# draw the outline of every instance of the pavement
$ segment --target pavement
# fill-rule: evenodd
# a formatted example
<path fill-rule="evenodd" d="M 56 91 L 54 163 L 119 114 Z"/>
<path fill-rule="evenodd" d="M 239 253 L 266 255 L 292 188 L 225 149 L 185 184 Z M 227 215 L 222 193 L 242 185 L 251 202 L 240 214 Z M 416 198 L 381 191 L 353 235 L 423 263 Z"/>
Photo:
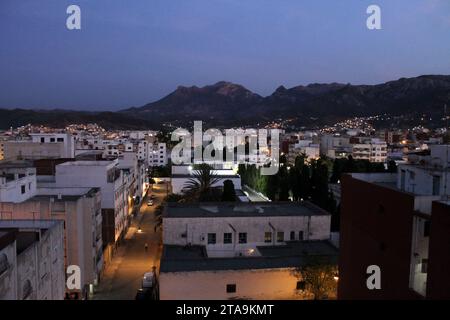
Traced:
<path fill-rule="evenodd" d="M 154 210 L 162 201 L 166 194 L 166 186 L 162 184 L 153 186 L 153 190 L 148 192 L 148 196 L 143 199 L 139 212 L 132 221 L 127 233 L 112 260 L 106 268 L 101 279 L 99 284 L 94 289 L 93 300 L 131 300 L 135 299 L 136 293 L 141 286 L 143 274 L 151 270 L 154 265 L 159 271 L 160 260 L 162 249 L 162 237 L 161 230 L 155 231 L 155 219 Z M 148 198 L 151 194 L 155 195 L 153 206 L 147 206 L 147 202 Z M 146 242 L 149 249 L 145 250 Z M 141 232 L 137 232 L 140 227 Z"/>

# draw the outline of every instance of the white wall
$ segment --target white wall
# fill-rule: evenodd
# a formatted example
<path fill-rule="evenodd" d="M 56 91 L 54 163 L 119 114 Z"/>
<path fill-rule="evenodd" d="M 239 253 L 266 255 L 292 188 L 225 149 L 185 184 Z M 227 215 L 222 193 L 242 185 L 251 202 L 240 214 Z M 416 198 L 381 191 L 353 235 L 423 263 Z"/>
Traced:
<path fill-rule="evenodd" d="M 303 216 L 241 217 L 179 218 L 164 218 L 163 227 L 163 243 L 167 245 L 185 245 L 189 243 L 193 245 L 205 245 L 208 251 L 208 256 L 233 256 L 241 253 L 245 255 L 248 250 L 257 246 L 272 245 L 281 245 L 286 243 L 277 241 L 277 232 L 284 232 L 284 241 L 290 241 L 290 231 L 295 231 L 295 240 L 299 240 L 299 232 L 303 231 L 303 240 L 327 240 L 330 236 L 330 230 L 331 216 L 327 215 Z M 233 244 L 227 244 L 223 243 L 223 233 L 233 233 Z M 238 233 L 247 233 L 247 244 L 238 244 Z M 208 233 L 216 233 L 216 244 L 208 244 Z M 272 243 L 264 243 L 265 232 L 272 232 Z M 270 225 L 276 229 L 274 231 Z"/>
<path fill-rule="evenodd" d="M 161 273 L 159 278 L 160 282 L 160 300 L 212 300 L 243 299 L 275 300 L 282 299 L 303 299 L 308 296 L 301 291 L 296 289 L 298 279 L 291 269 L 259 269 L 261 270 L 211 271 L 181 272 L 173 273 Z M 236 284 L 236 293 L 227 293 L 226 288 L 227 284 Z"/>

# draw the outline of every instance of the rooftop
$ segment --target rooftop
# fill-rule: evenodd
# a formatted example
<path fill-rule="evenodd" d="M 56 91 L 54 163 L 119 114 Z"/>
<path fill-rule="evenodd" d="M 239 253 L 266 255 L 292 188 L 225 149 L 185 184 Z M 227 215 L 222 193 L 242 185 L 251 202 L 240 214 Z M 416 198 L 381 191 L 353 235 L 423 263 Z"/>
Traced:
<path fill-rule="evenodd" d="M 329 213 L 314 205 L 306 201 L 301 203 L 287 202 L 227 202 L 213 202 L 191 203 L 168 203 L 164 210 L 163 218 L 190 218 L 195 217 L 199 218 L 220 217 L 247 217 L 256 216 L 260 217 L 285 216 L 301 216 L 324 215 L 329 215 Z"/>
<path fill-rule="evenodd" d="M 57 166 L 107 166 L 113 163 L 114 163 L 114 161 L 106 160 L 96 160 L 98 161 L 90 160 L 81 160 L 77 161 L 71 161 L 62 163 Z"/>
<path fill-rule="evenodd" d="M 23 168 L 27 168 L 34 167 L 33 161 L 23 160 L 2 160 L 4 161 L 0 161 L 0 169 L 6 169 Z"/>
<path fill-rule="evenodd" d="M 262 256 L 252 257 L 212 258 L 207 257 L 205 246 L 183 246 L 165 245 L 163 249 L 163 254 L 160 268 L 161 272 L 178 272 L 201 271 L 234 270 L 259 269 L 288 268 L 293 268 L 308 264 L 320 257 L 333 264 L 337 264 L 338 258 L 338 250 L 327 241 L 304 241 L 300 242 L 292 242 L 282 246 L 257 247 Z"/>

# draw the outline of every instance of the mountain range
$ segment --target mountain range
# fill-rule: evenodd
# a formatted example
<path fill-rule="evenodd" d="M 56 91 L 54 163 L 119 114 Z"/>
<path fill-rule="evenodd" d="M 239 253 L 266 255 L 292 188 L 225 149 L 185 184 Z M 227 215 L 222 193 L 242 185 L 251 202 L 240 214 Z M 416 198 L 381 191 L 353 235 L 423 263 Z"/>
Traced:
<path fill-rule="evenodd" d="M 309 127 L 330 124 L 350 117 L 382 115 L 405 117 L 410 120 L 417 118 L 418 122 L 425 115 L 435 119 L 434 124 L 441 125 L 440 120 L 443 116 L 444 104 L 450 104 L 450 75 L 425 75 L 413 78 L 406 78 L 375 85 L 356 85 L 337 83 L 321 84 L 317 83 L 289 88 L 279 86 L 271 95 L 264 97 L 252 92 L 241 85 L 223 81 L 202 87 L 193 86 L 189 87 L 179 86 L 176 90 L 159 100 L 140 107 L 134 107 L 115 112 L 90 112 L 57 110 L 45 111 L 18 109 L 10 110 L 0 109 L 0 129 L 30 123 L 60 126 L 72 123 L 95 122 L 107 128 L 135 129 L 156 128 L 164 124 L 175 126 L 189 126 L 196 120 L 201 120 L 210 126 L 228 127 L 265 124 L 278 119 L 289 120 L 292 125 Z"/>

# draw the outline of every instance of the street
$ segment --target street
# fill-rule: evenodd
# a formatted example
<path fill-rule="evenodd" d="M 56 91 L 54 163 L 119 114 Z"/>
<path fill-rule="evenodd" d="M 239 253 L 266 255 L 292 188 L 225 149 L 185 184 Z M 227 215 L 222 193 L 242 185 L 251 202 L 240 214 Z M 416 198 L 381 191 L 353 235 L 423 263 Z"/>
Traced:
<path fill-rule="evenodd" d="M 153 185 L 153 191 L 148 191 L 148 196 L 155 195 L 153 206 L 147 206 L 147 202 L 148 198 L 144 198 L 141 205 L 140 211 L 133 220 L 125 237 L 109 265 L 106 268 L 99 284 L 95 289 L 92 300 L 130 300 L 134 299 L 137 291 L 141 286 L 142 279 L 145 272 L 151 271 L 154 265 L 159 271 L 159 262 L 162 249 L 161 240 L 161 230 L 155 231 L 155 221 L 154 210 L 161 202 L 166 194 L 166 188 L 165 184 Z M 145 244 L 149 246 L 145 250 Z M 140 227 L 141 232 L 137 232 Z"/>

